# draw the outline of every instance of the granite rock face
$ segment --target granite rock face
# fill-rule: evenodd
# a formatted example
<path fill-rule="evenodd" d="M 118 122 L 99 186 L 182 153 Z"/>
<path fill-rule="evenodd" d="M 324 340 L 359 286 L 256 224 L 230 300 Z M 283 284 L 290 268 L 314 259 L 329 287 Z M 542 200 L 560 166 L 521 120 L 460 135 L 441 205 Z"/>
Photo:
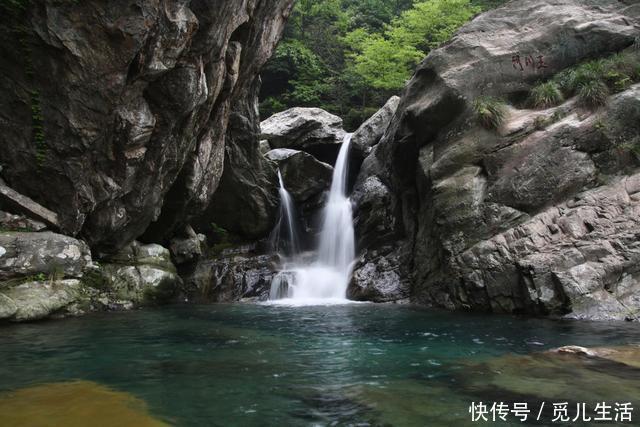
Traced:
<path fill-rule="evenodd" d="M 362 124 L 353 134 L 351 140 L 351 149 L 352 155 L 361 162 L 371 151 L 373 147 L 379 142 L 387 128 L 398 106 L 400 99 L 398 96 L 393 96 L 386 102 L 384 106 Z"/>
<path fill-rule="evenodd" d="M 260 152 L 258 97 L 259 86 L 257 81 L 234 107 L 227 131 L 224 157 L 225 167 L 219 186 L 207 210 L 200 217 L 197 224 L 197 231 L 207 231 L 212 221 L 218 225 L 246 239 L 258 239 L 267 235 L 275 223 L 278 200 L 276 168 Z"/>
<path fill-rule="evenodd" d="M 85 298 L 85 291 L 79 279 L 66 279 L 64 280 L 38 281 L 25 282 L 6 290 L 0 289 L 0 320 L 7 320 L 19 322 L 38 320 L 52 316 L 60 316 L 73 315 L 79 311 L 76 307 L 79 301 Z"/>
<path fill-rule="evenodd" d="M 321 161 L 334 165 L 341 145 L 346 133 L 342 128 L 343 122 L 341 118 L 319 108 L 313 108 L 295 107 L 273 115 L 265 120 L 260 124 L 261 132 L 261 138 L 267 141 L 272 148 L 286 148 L 302 150 L 308 152 Z"/>
<path fill-rule="evenodd" d="M 0 65 L 0 161 L 3 165 L 2 176 L 11 187 L 58 214 L 62 233 L 82 236 L 93 249 L 112 254 L 146 232 L 147 240 L 161 241 L 205 211 L 222 178 L 229 117 L 253 86 L 259 71 L 275 47 L 292 6 L 293 0 L 194 1 L 168 0 L 139 1 L 133 0 L 66 2 L 48 1 L 34 2 L 24 10 L 3 2 L 0 26 L 0 45 L 6 46 Z"/>
<path fill-rule="evenodd" d="M 134 242 L 100 265 L 100 276 L 109 301 L 106 305 L 118 308 L 119 305 L 125 307 L 166 303 L 177 299 L 181 282 L 171 258 L 170 251 L 162 246 L 155 244 L 144 245 L 134 241 Z"/>
<path fill-rule="evenodd" d="M 362 166 L 354 191 L 356 225 L 361 250 L 366 248 L 353 276 L 358 278 L 378 263 L 383 272 L 390 253 L 402 265 L 400 277 L 411 282 L 411 298 L 415 302 L 455 309 L 534 313 L 592 319 L 635 319 L 638 311 L 636 261 L 638 228 L 634 185 L 640 161 L 630 148 L 640 132 L 640 87 L 635 85 L 609 99 L 606 106 L 595 111 L 580 108 L 572 98 L 556 108 L 539 111 L 525 109 L 525 100 L 531 87 L 568 67 L 595 57 L 605 57 L 631 46 L 640 32 L 640 9 L 636 3 L 612 1 L 514 1 L 478 17 L 461 29 L 449 42 L 426 57 L 406 87 L 391 123 Z M 479 96 L 501 97 L 510 105 L 505 124 L 495 131 L 482 128 L 475 119 L 472 106 Z M 516 54 L 536 57 L 535 65 L 521 68 L 513 60 Z"/>
<path fill-rule="evenodd" d="M 0 236 L 0 280 L 6 280 L 19 277 L 32 276 L 42 276 L 47 278 L 51 276 L 81 277 L 84 271 L 91 263 L 91 254 L 87 245 L 79 240 L 51 232 L 2 232 Z"/>
<path fill-rule="evenodd" d="M 318 208 L 316 202 L 324 192 L 329 190 L 332 178 L 333 168 L 327 164 L 319 161 L 309 154 L 303 151 L 288 149 L 275 149 L 266 153 L 265 157 L 273 161 L 277 164 L 282 176 L 283 182 L 285 186 L 298 206 L 302 206 L 304 211 L 306 205 L 311 205 L 310 208 Z"/>
<path fill-rule="evenodd" d="M 202 259 L 191 272 L 184 275 L 183 293 L 186 300 L 193 302 L 231 302 L 246 298 L 258 300 L 267 300 L 272 280 L 276 272 L 278 257 L 274 255 L 267 255 L 255 250 L 255 245 L 249 245 L 225 250 L 209 259 Z"/>

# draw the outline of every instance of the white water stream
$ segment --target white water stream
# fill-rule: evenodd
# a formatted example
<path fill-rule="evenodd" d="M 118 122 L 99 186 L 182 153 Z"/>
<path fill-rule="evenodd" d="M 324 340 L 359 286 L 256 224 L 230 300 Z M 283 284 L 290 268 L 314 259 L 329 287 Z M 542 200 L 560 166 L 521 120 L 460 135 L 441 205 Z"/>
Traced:
<path fill-rule="evenodd" d="M 296 257 L 274 278 L 271 286 L 270 299 L 289 304 L 314 304 L 343 303 L 347 302 L 346 293 L 352 270 L 355 253 L 354 233 L 351 202 L 347 194 L 347 180 L 348 158 L 351 134 L 347 134 L 341 146 L 334 170 L 328 202 L 324 209 L 322 226 L 318 250 L 314 260 L 306 263 Z M 280 223 L 284 217 L 291 221 L 294 216 L 291 200 L 281 180 L 280 192 L 282 205 Z"/>

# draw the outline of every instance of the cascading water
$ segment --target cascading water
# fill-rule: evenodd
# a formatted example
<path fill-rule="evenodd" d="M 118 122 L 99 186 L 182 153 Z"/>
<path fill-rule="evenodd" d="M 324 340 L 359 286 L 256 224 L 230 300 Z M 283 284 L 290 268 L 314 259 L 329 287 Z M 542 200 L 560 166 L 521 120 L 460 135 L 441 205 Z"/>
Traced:
<path fill-rule="evenodd" d="M 323 223 L 320 235 L 320 243 L 315 261 L 305 264 L 295 261 L 289 266 L 285 265 L 283 270 L 273 280 L 271 288 L 270 300 L 287 298 L 291 303 L 317 303 L 340 302 L 346 301 L 346 292 L 351 273 L 353 261 L 355 257 L 355 243 L 351 202 L 347 195 L 347 180 L 348 158 L 351 134 L 347 134 L 344 139 L 334 169 L 328 203 L 324 209 Z M 284 196 L 290 198 L 281 181 L 281 189 L 280 194 L 283 201 L 282 206 L 286 206 Z M 281 218 L 288 214 L 281 211 Z"/>
<path fill-rule="evenodd" d="M 278 169 L 279 186 L 280 204 L 278 220 L 271 234 L 270 239 L 271 246 L 274 251 L 281 253 L 287 256 L 296 256 L 300 251 L 300 245 L 296 221 L 296 212 L 292 197 L 285 188 L 280 170 Z"/>

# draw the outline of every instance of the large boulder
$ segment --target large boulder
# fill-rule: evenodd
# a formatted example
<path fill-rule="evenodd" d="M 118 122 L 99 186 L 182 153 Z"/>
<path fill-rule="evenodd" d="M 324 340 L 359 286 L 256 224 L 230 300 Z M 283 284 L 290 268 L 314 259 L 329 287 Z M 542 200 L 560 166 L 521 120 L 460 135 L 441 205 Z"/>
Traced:
<path fill-rule="evenodd" d="M 77 305 L 80 300 L 86 299 L 85 292 L 80 280 L 74 279 L 64 280 L 36 281 L 25 282 L 8 289 L 0 289 L 0 320 L 7 320 L 20 322 L 37 320 L 52 316 L 59 316 L 72 315 L 79 312 Z"/>
<path fill-rule="evenodd" d="M 175 264 L 179 265 L 196 261 L 201 256 L 206 245 L 206 236 L 197 233 L 189 226 L 184 229 L 182 234 L 171 239 L 169 249 L 173 260 Z"/>
<path fill-rule="evenodd" d="M 352 135 L 351 142 L 352 155 L 361 162 L 365 158 L 369 155 L 373 147 L 379 142 L 387 128 L 398 106 L 400 99 L 398 96 L 392 96 L 381 109 L 363 123 Z"/>
<path fill-rule="evenodd" d="M 306 151 L 322 161 L 334 165 L 341 145 L 346 133 L 342 128 L 342 119 L 319 108 L 312 108 L 296 107 L 273 115 L 265 120 L 260 125 L 262 139 L 267 140 L 272 148 L 288 148 Z"/>
<path fill-rule="evenodd" d="M 555 206 L 522 224 L 474 245 L 460 254 L 452 263 L 459 280 L 449 284 L 453 303 L 466 303 L 502 312 L 526 311 L 543 314 L 565 315 L 571 318 L 609 320 L 640 320 L 640 187 L 640 173 L 610 184 L 574 196 L 569 202 Z"/>
<path fill-rule="evenodd" d="M 356 262 L 353 275 L 347 290 L 347 297 L 352 300 L 382 302 L 394 302 L 406 300 L 410 297 L 410 286 L 409 273 L 405 268 L 404 260 L 407 255 L 395 248 L 387 248 L 383 247 L 373 253 L 365 251 Z"/>
<path fill-rule="evenodd" d="M 635 318 L 638 307 L 635 295 L 638 280 L 633 264 L 638 252 L 632 241 L 639 231 L 635 216 L 635 190 L 620 190 L 631 183 L 640 165 L 631 148 L 640 130 L 640 98 L 637 85 L 609 99 L 607 106 L 596 111 L 583 109 L 572 99 L 557 107 L 542 111 L 527 110 L 525 100 L 533 85 L 583 61 L 608 56 L 632 45 L 640 32 L 640 8 L 617 1 L 539 0 L 511 2 L 476 18 L 460 30 L 447 44 L 429 54 L 406 87 L 389 127 L 364 162 L 356 186 L 355 225 L 363 230 L 359 240 L 367 250 L 359 268 L 376 261 L 386 247 L 409 247 L 412 255 L 401 261 L 415 302 L 455 309 L 471 309 L 501 312 L 522 312 L 595 319 Z M 474 116 L 474 104 L 481 96 L 499 97 L 509 104 L 504 124 L 494 131 L 481 127 Z M 372 211 L 376 194 L 383 198 L 386 209 Z M 594 220 L 619 216 L 615 224 Z M 382 233 L 388 242 L 379 241 Z M 610 248 L 601 252 L 594 247 Z"/>
<path fill-rule="evenodd" d="M 245 298 L 260 300 L 267 300 L 278 261 L 278 257 L 274 255 L 266 255 L 256 251 L 255 245 L 226 249 L 208 259 L 201 259 L 192 271 L 184 275 L 184 281 L 183 294 L 185 299 L 191 302 L 233 302 Z"/>
<path fill-rule="evenodd" d="M 0 237 L 0 280 L 29 276 L 47 278 L 51 276 L 60 277 L 72 277 L 79 278 L 91 263 L 91 254 L 87 245 L 83 242 L 70 237 L 50 232 L 1 232 Z"/>
<path fill-rule="evenodd" d="M 302 151 L 281 148 L 272 150 L 266 153 L 265 157 L 275 162 L 280 170 L 285 187 L 291 194 L 296 203 L 301 205 L 312 198 L 329 189 L 331 182 L 333 172 L 333 168 L 329 165 L 319 161 L 309 154 Z"/>
<path fill-rule="evenodd" d="M 177 299 L 181 282 L 171 258 L 169 250 L 157 244 L 144 245 L 135 241 L 104 262 L 100 264 L 101 286 L 106 292 L 106 305 L 127 307 L 143 305 L 167 303 Z"/>
<path fill-rule="evenodd" d="M 0 153 L 1 172 L 8 185 L 57 214 L 62 232 L 71 235 L 80 234 L 94 249 L 112 254 L 139 236 L 155 221 L 147 237 L 160 242 L 205 210 L 222 177 L 227 124 L 235 105 L 239 105 L 277 44 L 294 0 L 238 1 L 177 0 L 155 1 L 130 0 L 66 2 L 48 0 L 30 3 L 26 8 L 17 2 L 1 3 L 0 44 L 7 48 L 0 65 Z"/>

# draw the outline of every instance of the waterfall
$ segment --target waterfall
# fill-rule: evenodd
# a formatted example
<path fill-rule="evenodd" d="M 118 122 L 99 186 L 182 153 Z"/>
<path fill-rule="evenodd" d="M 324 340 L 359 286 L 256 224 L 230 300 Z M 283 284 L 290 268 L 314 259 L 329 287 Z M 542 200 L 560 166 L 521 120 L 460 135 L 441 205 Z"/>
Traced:
<path fill-rule="evenodd" d="M 317 253 L 314 260 L 307 264 L 296 260 L 290 265 L 285 265 L 283 271 L 277 274 L 272 283 L 270 299 L 284 299 L 293 303 L 311 303 L 344 302 L 355 256 L 355 243 L 351 202 L 347 194 L 348 159 L 351 134 L 347 134 L 344 139 L 334 168 L 328 202 L 324 209 L 322 226 Z M 286 206 L 285 197 L 290 198 L 281 181 L 281 191 L 282 205 Z M 281 218 L 288 213 L 281 211 Z"/>
<path fill-rule="evenodd" d="M 278 220 L 270 236 L 270 241 L 272 249 L 276 252 L 291 256 L 296 256 L 300 251 L 300 245 L 296 220 L 297 216 L 293 200 L 289 192 L 285 188 L 280 170 L 278 168 L 279 188 L 280 204 Z"/>

